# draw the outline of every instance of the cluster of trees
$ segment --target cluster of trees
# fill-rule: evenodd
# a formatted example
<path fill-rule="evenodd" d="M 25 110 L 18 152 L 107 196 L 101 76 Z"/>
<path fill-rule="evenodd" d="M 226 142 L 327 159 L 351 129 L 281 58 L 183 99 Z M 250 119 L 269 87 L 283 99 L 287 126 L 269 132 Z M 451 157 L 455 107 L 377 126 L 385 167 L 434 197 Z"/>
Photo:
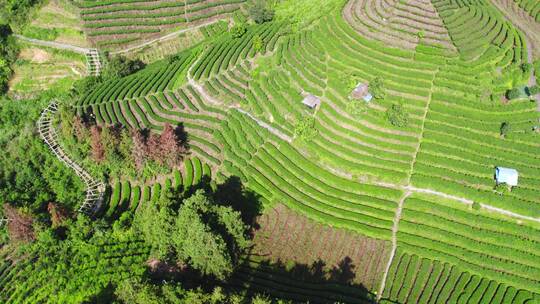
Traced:
<path fill-rule="evenodd" d="M 48 202 L 60 202 L 69 207 L 74 206 L 82 200 L 84 191 L 84 186 L 78 177 L 55 158 L 48 148 L 42 141 L 36 130 L 35 124 L 42 110 L 49 101 L 47 95 L 39 98 L 14 101 L 4 97 L 0 97 L 0 148 L 2 152 L 0 156 L 0 195 L 2 202 L 18 207 L 25 207 L 32 213 L 41 213 L 46 211 Z"/>
<path fill-rule="evenodd" d="M 19 49 L 13 36 L 10 35 L 12 34 L 10 25 L 0 24 L 0 95 L 4 94 L 8 88 L 8 82 L 12 73 L 11 65 L 15 62 L 19 52 Z"/>
<path fill-rule="evenodd" d="M 40 6 L 45 1 L 41 0 L 0 0 L 0 22 L 12 25 L 15 28 L 21 28 L 27 21 L 28 17 L 32 11 Z"/>
<path fill-rule="evenodd" d="M 82 118 L 74 114 L 73 110 L 68 107 L 62 107 L 60 113 L 61 128 L 63 144 L 71 154 L 84 161 L 85 166 L 96 176 L 109 176 L 139 178 L 144 179 L 169 172 L 171 168 L 179 165 L 187 151 L 187 146 L 180 128 L 174 128 L 167 123 L 160 134 L 153 133 L 148 130 L 131 130 L 121 126 L 98 126 L 90 119 Z"/>
<path fill-rule="evenodd" d="M 162 166 L 173 167 L 179 165 L 186 151 L 184 144 L 178 137 L 170 124 L 165 124 L 163 131 L 159 134 L 151 133 L 140 130 L 135 130 L 129 131 L 126 129 L 113 126 L 107 127 L 101 127 L 93 124 L 89 129 L 90 137 L 91 154 L 92 159 L 98 163 L 102 163 L 106 160 L 110 160 L 119 156 L 128 161 L 132 161 L 138 171 L 142 171 L 146 163 L 152 161 Z M 83 134 L 78 140 L 84 140 L 84 128 L 81 128 L 80 120 L 76 119 L 74 125 L 78 131 L 74 134 Z"/>
<path fill-rule="evenodd" d="M 17 254 L 13 255 L 18 264 L 27 263 L 24 274 L 15 279 L 16 285 L 12 292 L 23 293 L 30 297 L 38 295 L 69 303 L 224 303 L 236 304 L 247 303 L 265 304 L 276 303 L 290 303 L 262 295 L 249 295 L 244 291 L 228 291 L 219 286 L 227 283 L 242 255 L 251 245 L 250 228 L 243 214 L 224 201 L 236 197 L 238 190 L 228 191 L 231 186 L 223 184 L 216 187 L 214 192 L 211 188 L 185 193 L 168 192 L 155 201 L 144 203 L 132 218 L 116 221 L 112 226 L 104 220 L 91 220 L 82 214 L 75 217 L 59 204 L 48 203 L 47 221 L 40 220 L 23 209 L 4 204 L 4 214 L 10 219 L 8 230 L 13 246 L 18 246 Z M 152 269 L 151 262 L 157 259 L 172 269 L 173 275 Z M 31 289 L 35 282 L 47 278 L 50 287 Z M 0 295 L 0 300 L 11 295 Z M 223 191 L 222 196 L 217 195 L 217 191 Z"/>
<path fill-rule="evenodd" d="M 275 14 L 271 4 L 265 0 L 255 0 L 248 6 L 248 13 L 251 20 L 257 24 L 261 24 L 273 20 Z M 229 31 L 233 38 L 239 38 L 243 36 L 247 31 L 246 19 L 242 20 L 239 20 Z M 261 37 L 255 36 L 253 41 L 255 50 L 260 51 L 263 45 Z"/>
<path fill-rule="evenodd" d="M 210 291 L 205 291 L 201 288 L 191 289 L 187 289 L 180 285 L 173 285 L 169 284 L 157 285 L 145 281 L 135 280 L 134 279 L 124 281 L 116 288 L 115 293 L 119 300 L 124 303 L 143 304 L 170 304 L 179 303 L 202 304 L 269 304 L 273 303 L 280 304 L 292 303 L 293 302 L 277 299 L 273 299 L 267 296 L 257 294 L 253 296 L 246 295 L 246 292 L 234 292 L 228 291 L 219 286 L 215 287 Z"/>
<path fill-rule="evenodd" d="M 2 207 L 3 215 L 4 219 L 7 219 L 6 230 L 8 238 L 2 240 L 5 245 L 9 241 L 14 244 L 27 243 L 36 240 L 36 230 L 40 230 L 45 223 L 46 227 L 49 223 L 51 228 L 56 228 L 62 226 L 66 221 L 70 219 L 71 215 L 67 209 L 56 203 L 49 202 L 47 206 L 47 211 L 44 215 L 48 215 L 48 217 L 41 216 L 38 223 L 36 215 L 31 212 L 28 208 L 24 207 L 17 208 L 11 204 L 4 203 Z"/>
<path fill-rule="evenodd" d="M 242 220 L 240 212 L 236 211 L 230 206 L 217 204 L 210 195 L 201 190 L 197 190 L 193 195 L 185 199 L 178 195 L 163 195 L 155 204 L 145 204 L 141 211 L 136 214 L 134 220 L 134 227 L 151 247 L 153 257 L 171 264 L 188 266 L 198 271 L 203 276 L 209 276 L 223 281 L 231 275 L 240 255 L 248 248 L 250 242 L 247 236 L 248 228 Z"/>

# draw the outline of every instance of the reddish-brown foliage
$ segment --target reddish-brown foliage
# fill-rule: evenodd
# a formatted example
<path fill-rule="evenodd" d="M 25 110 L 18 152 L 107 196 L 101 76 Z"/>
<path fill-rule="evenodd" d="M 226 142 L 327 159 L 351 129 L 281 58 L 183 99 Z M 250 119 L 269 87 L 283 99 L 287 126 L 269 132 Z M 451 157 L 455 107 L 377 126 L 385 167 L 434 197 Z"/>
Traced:
<path fill-rule="evenodd" d="M 32 215 L 24 214 L 18 210 L 14 207 L 8 204 L 3 204 L 4 213 L 8 220 L 8 233 L 11 240 L 17 242 L 28 242 L 34 240 L 35 236 L 33 226 L 33 220 Z"/>
<path fill-rule="evenodd" d="M 84 139 L 87 135 L 87 130 L 82 119 L 79 116 L 75 116 L 74 120 L 73 121 L 73 128 L 74 134 L 77 140 L 80 141 L 84 140 Z"/>
<path fill-rule="evenodd" d="M 145 139 L 142 133 L 138 130 L 134 130 L 132 133 L 133 141 L 132 152 L 132 156 L 137 170 L 141 170 L 143 167 L 146 160 L 147 152 L 147 148 Z"/>
<path fill-rule="evenodd" d="M 162 155 L 163 161 L 165 163 L 169 166 L 173 166 L 178 165 L 178 163 L 182 158 L 182 153 L 184 152 L 184 148 L 181 144 L 173 128 L 167 123 L 165 125 L 160 137 L 160 147 Z"/>
<path fill-rule="evenodd" d="M 52 227 L 55 227 L 59 226 L 65 221 L 69 218 L 69 212 L 64 208 L 54 203 L 50 202 L 47 207 L 48 211 L 49 212 L 51 217 Z"/>
<path fill-rule="evenodd" d="M 101 134 L 99 127 L 95 126 L 90 127 L 91 139 L 91 153 L 92 157 L 96 162 L 101 163 L 105 158 L 105 150 L 101 140 Z"/>
<path fill-rule="evenodd" d="M 162 149 L 159 135 L 155 134 L 150 134 L 147 141 L 147 146 L 148 156 L 158 163 L 162 164 L 163 162 L 164 151 Z"/>

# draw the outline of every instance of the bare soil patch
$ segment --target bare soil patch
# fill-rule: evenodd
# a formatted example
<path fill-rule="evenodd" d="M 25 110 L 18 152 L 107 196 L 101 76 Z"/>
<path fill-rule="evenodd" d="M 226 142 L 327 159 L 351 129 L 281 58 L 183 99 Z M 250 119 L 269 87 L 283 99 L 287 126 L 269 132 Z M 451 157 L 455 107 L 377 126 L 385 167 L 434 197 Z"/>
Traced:
<path fill-rule="evenodd" d="M 43 63 L 47 62 L 51 59 L 51 55 L 46 51 L 42 49 L 36 48 L 26 48 L 21 51 L 19 58 L 22 59 L 29 60 L 35 63 Z"/>
<path fill-rule="evenodd" d="M 293 263 L 306 271 L 320 271 L 322 276 L 325 280 L 352 285 L 361 285 L 371 290 L 376 289 L 382 273 L 381 269 L 381 260 L 387 260 L 390 250 L 390 242 L 368 238 L 353 232 L 324 225 L 297 214 L 283 205 L 278 205 L 273 209 L 268 211 L 257 220 L 260 228 L 255 234 L 254 245 L 251 255 L 263 257 L 273 263 L 279 263 L 289 265 Z M 309 277 L 314 277 L 312 272 Z"/>

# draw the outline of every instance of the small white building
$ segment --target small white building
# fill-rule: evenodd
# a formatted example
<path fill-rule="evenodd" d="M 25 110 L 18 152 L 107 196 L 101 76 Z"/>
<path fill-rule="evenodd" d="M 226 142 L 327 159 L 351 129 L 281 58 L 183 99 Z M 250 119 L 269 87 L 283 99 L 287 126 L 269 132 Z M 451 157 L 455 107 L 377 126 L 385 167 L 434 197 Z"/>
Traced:
<path fill-rule="evenodd" d="M 311 94 L 308 94 L 302 101 L 302 103 L 312 109 L 313 109 L 320 105 L 321 102 L 319 98 Z"/>
<path fill-rule="evenodd" d="M 351 93 L 351 97 L 355 99 L 362 99 L 366 102 L 370 102 L 371 101 L 373 97 L 369 92 L 369 88 L 368 84 L 362 83 L 358 83 L 354 90 Z"/>
<path fill-rule="evenodd" d="M 502 184 L 504 183 L 510 186 L 517 186 L 518 184 L 518 175 L 519 175 L 517 170 L 510 168 L 500 167 L 496 167 L 495 171 L 495 176 L 497 184 Z"/>

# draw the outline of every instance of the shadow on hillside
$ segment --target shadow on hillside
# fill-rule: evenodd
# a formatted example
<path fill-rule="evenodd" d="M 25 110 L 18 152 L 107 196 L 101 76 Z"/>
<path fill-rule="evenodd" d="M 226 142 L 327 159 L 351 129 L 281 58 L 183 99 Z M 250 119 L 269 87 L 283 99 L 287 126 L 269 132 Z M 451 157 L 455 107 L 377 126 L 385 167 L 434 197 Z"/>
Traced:
<path fill-rule="evenodd" d="M 180 123 L 175 126 L 174 127 L 174 132 L 179 142 L 178 143 L 182 145 L 186 148 L 186 151 L 189 150 L 189 144 L 188 135 L 187 131 L 186 131 L 183 123 Z"/>
<path fill-rule="evenodd" d="M 304 303 L 375 303 L 376 295 L 372 293 L 361 284 L 354 283 L 356 266 L 349 257 L 345 257 L 336 265 L 329 267 L 321 260 L 316 261 L 310 265 L 306 264 L 296 264 L 279 260 L 275 262 L 265 261 L 258 263 L 251 263 L 247 261 L 236 271 L 229 283 L 236 288 L 247 290 L 249 294 L 263 293 L 277 298 L 281 298 Z"/>

